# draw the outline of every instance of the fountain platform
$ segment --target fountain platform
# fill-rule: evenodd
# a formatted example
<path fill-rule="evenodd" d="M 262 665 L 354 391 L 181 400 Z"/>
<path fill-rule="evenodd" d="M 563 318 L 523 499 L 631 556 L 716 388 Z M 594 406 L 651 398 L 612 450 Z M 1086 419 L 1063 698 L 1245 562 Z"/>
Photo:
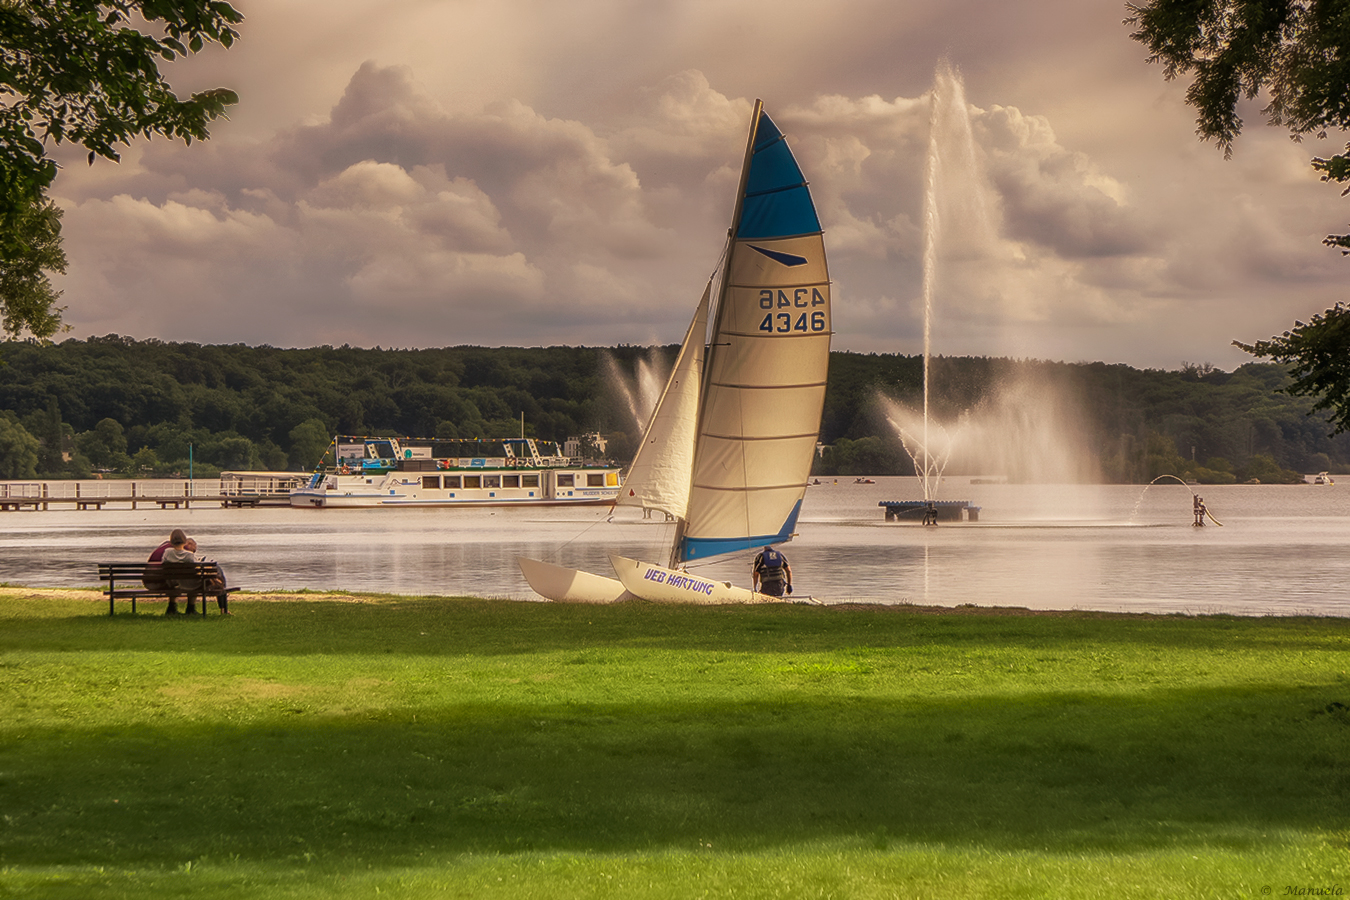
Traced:
<path fill-rule="evenodd" d="M 937 513 L 938 521 L 962 521 L 964 512 L 964 520 L 977 523 L 981 507 L 971 505 L 971 501 L 959 500 L 936 500 L 931 502 Z M 912 501 L 881 501 L 878 505 L 885 509 L 885 521 L 908 520 L 922 523 L 925 511 L 930 501 L 914 500 Z"/>

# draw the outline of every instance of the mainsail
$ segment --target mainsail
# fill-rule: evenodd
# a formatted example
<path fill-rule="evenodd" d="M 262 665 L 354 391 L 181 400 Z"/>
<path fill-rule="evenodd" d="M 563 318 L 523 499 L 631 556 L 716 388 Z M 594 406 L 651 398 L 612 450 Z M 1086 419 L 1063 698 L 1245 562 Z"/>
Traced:
<path fill-rule="evenodd" d="M 757 100 L 731 231 L 731 244 L 716 311 L 714 332 L 708 354 L 687 517 L 673 557 L 676 563 L 787 541 L 794 531 L 815 450 L 824 398 L 831 334 L 830 288 L 821 227 L 806 181 L 783 136 Z"/>

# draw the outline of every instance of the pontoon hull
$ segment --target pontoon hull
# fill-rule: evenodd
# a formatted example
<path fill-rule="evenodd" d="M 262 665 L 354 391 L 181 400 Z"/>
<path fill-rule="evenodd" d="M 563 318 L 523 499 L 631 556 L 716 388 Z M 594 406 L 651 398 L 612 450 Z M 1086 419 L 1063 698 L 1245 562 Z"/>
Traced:
<path fill-rule="evenodd" d="M 783 602 L 783 598 L 774 597 L 731 585 L 727 582 L 713 580 L 611 554 L 610 560 L 621 583 L 628 592 L 644 600 L 652 602 L 696 604 L 750 604 Z"/>
<path fill-rule="evenodd" d="M 638 599 L 625 590 L 624 586 L 617 580 L 524 557 L 517 557 L 517 563 L 530 586 L 537 594 L 555 602 L 586 603 L 602 604 Z"/>

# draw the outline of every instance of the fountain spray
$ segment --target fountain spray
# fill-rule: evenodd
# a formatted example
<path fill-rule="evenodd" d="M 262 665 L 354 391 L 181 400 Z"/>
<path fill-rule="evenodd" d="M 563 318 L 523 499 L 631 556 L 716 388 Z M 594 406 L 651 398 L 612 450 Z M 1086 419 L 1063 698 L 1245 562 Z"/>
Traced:
<path fill-rule="evenodd" d="M 940 162 L 938 117 L 939 113 L 939 80 L 945 61 L 940 63 L 931 94 L 929 123 L 930 127 L 929 147 L 926 159 L 925 186 L 923 215 L 924 233 L 922 292 L 924 309 L 922 386 L 923 396 L 922 457 L 921 480 L 924 501 L 932 501 L 935 485 L 930 484 L 929 424 L 930 418 L 929 398 L 932 308 L 939 227 L 937 203 L 937 181 Z"/>
<path fill-rule="evenodd" d="M 930 98 L 929 143 L 926 164 L 923 214 L 924 234 L 922 286 L 924 313 L 923 338 L 923 395 L 922 466 L 916 466 L 920 471 L 925 501 L 933 501 L 943 466 L 935 461 L 930 449 L 930 399 L 933 301 L 935 292 L 939 242 L 942 234 L 942 225 L 939 209 L 939 187 L 943 177 L 942 139 L 949 126 L 955 126 L 968 143 L 970 139 L 969 115 L 961 79 L 947 59 L 938 62 Z"/>

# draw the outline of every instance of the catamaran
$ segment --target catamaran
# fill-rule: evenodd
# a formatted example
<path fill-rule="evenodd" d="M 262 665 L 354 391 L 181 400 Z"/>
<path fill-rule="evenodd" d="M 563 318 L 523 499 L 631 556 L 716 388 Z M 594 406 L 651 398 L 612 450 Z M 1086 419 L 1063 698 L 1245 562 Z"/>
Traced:
<path fill-rule="evenodd" d="M 611 602 L 631 597 L 661 602 L 744 603 L 779 599 L 687 572 L 687 565 L 726 554 L 787 542 L 793 537 L 814 456 L 824 399 L 831 335 L 830 286 L 821 226 L 805 178 L 781 132 L 756 100 L 715 304 L 711 301 L 716 273 L 704 290 L 669 379 L 615 503 L 665 512 L 677 522 L 668 564 L 656 565 L 616 555 L 610 557 L 616 579 L 525 558 L 518 561 L 533 591 L 556 601 Z"/>

